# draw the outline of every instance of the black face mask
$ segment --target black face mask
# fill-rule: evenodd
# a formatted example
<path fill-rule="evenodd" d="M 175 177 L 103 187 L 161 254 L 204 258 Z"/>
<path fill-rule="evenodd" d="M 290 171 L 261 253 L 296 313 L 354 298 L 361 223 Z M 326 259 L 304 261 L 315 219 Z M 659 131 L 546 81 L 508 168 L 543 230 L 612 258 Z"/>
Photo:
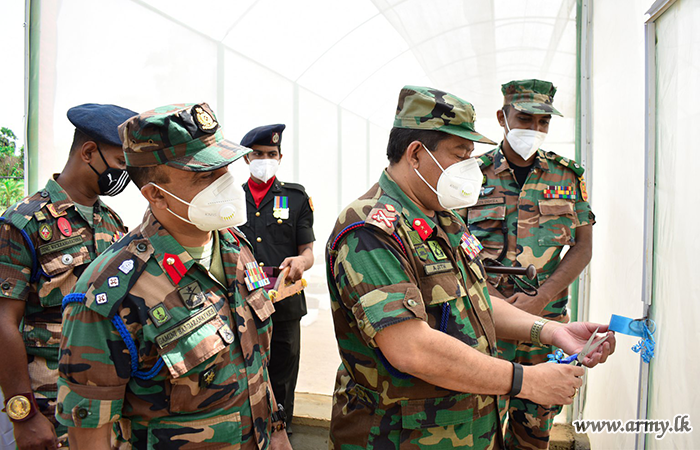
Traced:
<path fill-rule="evenodd" d="M 100 191 L 100 195 L 115 196 L 122 192 L 128 184 L 130 180 L 128 173 L 124 170 L 110 167 L 103 155 L 98 144 L 97 149 L 107 168 L 104 172 L 100 173 L 90 164 L 89 165 L 94 172 L 98 175 L 98 184 Z"/>

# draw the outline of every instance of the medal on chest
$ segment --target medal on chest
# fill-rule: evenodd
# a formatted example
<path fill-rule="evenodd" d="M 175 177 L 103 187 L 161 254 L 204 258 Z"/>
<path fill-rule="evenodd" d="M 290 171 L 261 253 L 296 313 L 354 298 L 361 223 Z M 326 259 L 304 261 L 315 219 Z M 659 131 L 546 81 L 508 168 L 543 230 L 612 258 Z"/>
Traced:
<path fill-rule="evenodd" d="M 274 199 L 273 213 L 273 217 L 284 220 L 289 219 L 289 215 L 288 196 L 275 196 Z"/>
<path fill-rule="evenodd" d="M 559 186 L 553 185 L 548 187 L 543 191 L 543 195 L 545 199 L 567 199 L 576 200 L 576 193 L 575 189 L 571 186 Z"/>
<path fill-rule="evenodd" d="M 479 241 L 476 237 L 466 232 L 462 235 L 460 245 L 465 252 L 468 257 L 470 261 L 475 259 L 480 252 L 483 248 L 482 244 Z"/>
<path fill-rule="evenodd" d="M 246 263 L 244 280 L 249 291 L 266 286 L 270 284 L 270 282 L 267 276 L 257 262 L 252 262 Z"/>

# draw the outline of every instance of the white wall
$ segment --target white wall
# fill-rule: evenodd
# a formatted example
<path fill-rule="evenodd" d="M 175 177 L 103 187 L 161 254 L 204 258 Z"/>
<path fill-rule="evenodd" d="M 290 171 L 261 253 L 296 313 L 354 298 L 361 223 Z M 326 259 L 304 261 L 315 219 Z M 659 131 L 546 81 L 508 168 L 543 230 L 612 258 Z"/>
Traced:
<path fill-rule="evenodd" d="M 629 0 L 624 2 L 604 1 L 593 1 L 592 34 L 592 138 L 594 172 L 587 175 L 591 185 L 590 199 L 598 222 L 594 227 L 593 256 L 591 264 L 591 291 L 590 320 L 607 323 L 613 313 L 636 318 L 642 315 L 641 289 L 644 193 L 644 14 L 651 5 L 652 0 Z M 636 417 L 639 356 L 629 349 L 637 340 L 629 336 L 617 335 L 617 351 L 608 363 L 589 371 L 589 382 L 584 415 L 584 419 L 613 419 L 628 420 Z M 630 434 L 588 434 L 593 448 L 633 448 L 635 435 Z"/>

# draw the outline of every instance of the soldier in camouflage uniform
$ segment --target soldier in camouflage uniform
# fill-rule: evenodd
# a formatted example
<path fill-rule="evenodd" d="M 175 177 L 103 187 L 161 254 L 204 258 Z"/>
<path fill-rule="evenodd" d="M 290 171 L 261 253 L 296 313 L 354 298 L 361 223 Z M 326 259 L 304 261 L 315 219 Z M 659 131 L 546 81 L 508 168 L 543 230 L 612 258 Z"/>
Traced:
<path fill-rule="evenodd" d="M 109 431 L 114 426 L 120 439 L 139 449 L 239 448 L 244 449 L 290 448 L 284 428 L 284 415 L 275 401 L 267 374 L 273 305 L 263 288 L 265 281 L 244 235 L 233 226 L 245 219 L 245 198 L 239 182 L 235 182 L 227 166 L 251 150 L 223 139 L 223 133 L 208 104 L 183 104 L 163 106 L 130 119 L 119 127 L 129 173 L 150 205 L 140 226 L 124 237 L 87 268 L 72 293 L 64 299 L 64 323 L 58 397 L 57 419 L 69 428 L 70 441 L 90 449 L 109 448 Z"/>
<path fill-rule="evenodd" d="M 484 176 L 481 198 L 475 206 L 468 209 L 467 221 L 470 230 L 483 244 L 482 256 L 504 265 L 525 267 L 532 264 L 537 268 L 536 291 L 513 277 L 494 275 L 489 277 L 490 284 L 496 289 L 492 294 L 500 296 L 520 309 L 560 322 L 569 322 L 567 313 L 568 287 L 586 266 L 591 258 L 593 214 L 588 203 L 583 176 L 584 169 L 577 163 L 554 153 L 539 149 L 539 145 L 546 135 L 552 114 L 561 115 L 551 104 L 556 89 L 551 83 L 539 80 L 513 81 L 503 85 L 504 106 L 496 116 L 508 135 L 498 147 L 482 156 L 479 160 Z M 558 406 L 536 404 L 525 399 L 502 399 L 502 412 L 508 411 L 508 423 L 505 440 L 508 448 L 547 448 L 554 416 L 562 409 Z M 500 357 L 523 364 L 535 364 L 547 360 L 546 355 L 553 351 L 551 346 L 535 346 L 531 342 L 499 341 Z M 561 252 L 566 246 L 570 247 L 565 257 L 561 258 Z"/>
<path fill-rule="evenodd" d="M 56 422 L 54 415 L 58 373 L 59 345 L 61 330 L 61 300 L 68 294 L 87 265 L 127 231 L 118 215 L 98 199 L 100 194 L 115 194 L 121 191 L 129 180 L 124 170 L 124 158 L 117 130 L 118 125 L 136 113 L 114 105 L 85 104 L 68 110 L 69 120 L 77 127 L 67 163 L 62 172 L 53 176 L 44 188 L 9 208 L 0 219 L 0 340 L 3 346 L 0 380 L 11 418 L 13 410 L 21 413 L 14 418 L 15 439 L 19 448 L 54 448 L 58 444 L 66 446 L 67 429 Z M 120 183 L 108 186 L 107 174 Z M 29 400 L 24 404 L 29 408 L 22 408 L 23 398 Z"/>
<path fill-rule="evenodd" d="M 484 270 L 479 258 L 479 243 L 469 234 L 462 219 L 446 207 L 444 186 L 460 178 L 452 176 L 467 165 L 475 142 L 492 142 L 474 130 L 475 115 L 472 105 L 448 93 L 424 87 L 406 86 L 401 92 L 387 151 L 390 163 L 377 184 L 342 211 L 327 244 L 326 263 L 336 336 L 342 361 L 337 374 L 331 423 L 330 447 L 340 449 L 396 449 L 503 448 L 497 396 L 507 394 L 548 403 L 568 404 L 580 383 L 584 368 L 547 364 L 527 368 L 496 358 L 496 337 L 527 339 L 539 318 L 514 308 L 500 299 L 490 300 Z M 581 347 L 596 326 L 592 324 L 563 325 L 550 321 L 537 330 L 536 337 L 572 351 Z M 614 346 L 614 341 L 587 363 L 592 366 L 606 358 Z M 482 178 L 477 168 L 476 195 Z M 461 190 L 466 197 L 470 186 L 462 184 Z"/>

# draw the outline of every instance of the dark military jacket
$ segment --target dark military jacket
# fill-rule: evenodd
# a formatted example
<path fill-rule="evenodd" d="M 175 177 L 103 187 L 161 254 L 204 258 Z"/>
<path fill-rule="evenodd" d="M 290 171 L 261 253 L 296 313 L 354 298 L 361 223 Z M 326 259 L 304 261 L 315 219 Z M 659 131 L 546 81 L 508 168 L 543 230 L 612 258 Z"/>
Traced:
<path fill-rule="evenodd" d="M 149 210 L 139 228 L 128 234 L 88 267 L 75 288 L 75 293 L 65 298 L 64 327 L 62 340 L 57 415 L 59 421 L 67 426 L 93 428 L 117 421 L 123 439 L 130 440 L 134 448 L 225 448 L 266 449 L 269 445 L 272 412 L 277 410 L 267 374 L 273 305 L 263 289 L 247 290 L 244 280 L 247 265 L 255 263 L 250 246 L 240 232 L 232 229 L 219 232 L 220 252 L 226 278 L 224 286 L 189 255 L 177 241 L 164 229 Z"/>
<path fill-rule="evenodd" d="M 577 163 L 554 153 L 538 150 L 533 168 L 521 189 L 499 146 L 481 157 L 479 161 L 484 177 L 483 192 L 477 204 L 468 210 L 468 225 L 471 233 L 479 239 L 484 247 L 481 256 L 495 259 L 507 266 L 527 266 L 533 263 L 537 269 L 537 284 L 541 285 L 558 268 L 563 248 L 576 245 L 576 228 L 596 222 L 588 202 L 583 175 L 584 169 Z M 565 289 L 550 302 L 543 313 L 544 317 L 555 318 L 565 315 L 569 289 Z M 503 275 L 491 275 L 488 280 L 506 297 L 512 295 L 514 288 L 512 279 Z"/>
<path fill-rule="evenodd" d="M 426 217 L 384 171 L 378 183 L 341 213 L 327 244 L 326 261 L 335 330 L 342 362 L 336 378 L 331 425 L 331 445 L 339 449 L 395 449 L 497 448 L 502 440 L 497 407 L 497 396 L 479 395 L 451 391 L 399 372 L 386 361 L 375 343 L 375 335 L 385 328 L 406 320 L 421 320 L 485 354 L 496 355 L 496 339 L 491 307 L 483 270 L 478 258 L 471 260 L 461 245 L 462 239 L 469 236 L 463 221 L 452 212 L 438 212 L 435 218 Z"/>
<path fill-rule="evenodd" d="M 98 199 L 93 209 L 93 217 L 89 221 L 81 215 L 68 195 L 54 179 L 50 179 L 46 187 L 9 208 L 3 215 L 0 227 L 0 286 L 3 297 L 27 302 L 21 330 L 29 361 L 28 369 L 33 389 L 40 408 L 44 414 L 53 419 L 54 415 L 53 408 L 46 399 L 55 399 L 58 361 L 58 349 L 61 332 L 61 301 L 71 290 L 87 265 L 127 231 L 118 215 Z"/>
<path fill-rule="evenodd" d="M 276 179 L 257 208 L 247 183 L 242 186 L 246 192 L 247 210 L 247 222 L 239 228 L 243 231 L 253 246 L 254 255 L 262 267 L 268 266 L 278 267 L 285 258 L 298 255 L 298 246 L 316 241 L 313 231 L 313 211 L 310 200 L 301 184 L 282 182 Z M 273 316 L 273 321 L 279 321 L 299 319 L 308 312 L 303 290 L 300 294 L 285 299 L 275 305 L 276 311 Z M 275 217 L 274 212 L 276 197 L 287 199 L 288 217 Z M 274 279 L 271 279 L 270 287 L 274 285 Z"/>

